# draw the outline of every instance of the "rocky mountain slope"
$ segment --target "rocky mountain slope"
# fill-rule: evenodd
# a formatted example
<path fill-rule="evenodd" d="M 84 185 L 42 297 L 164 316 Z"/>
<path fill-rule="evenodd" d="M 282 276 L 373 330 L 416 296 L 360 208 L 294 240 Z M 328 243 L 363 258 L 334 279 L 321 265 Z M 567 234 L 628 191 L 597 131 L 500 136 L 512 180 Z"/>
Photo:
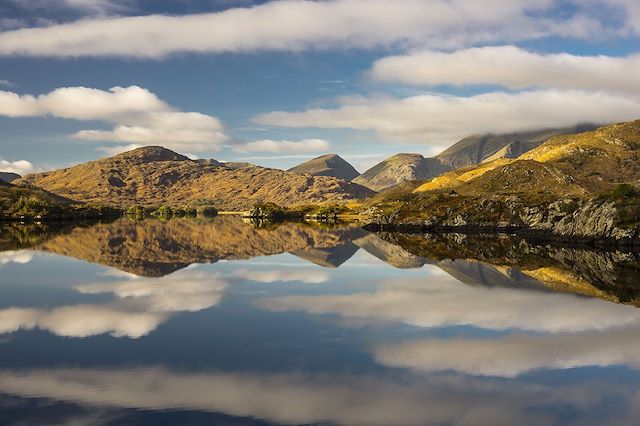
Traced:
<path fill-rule="evenodd" d="M 329 176 L 348 181 L 350 181 L 360 175 L 359 173 L 352 165 L 336 154 L 326 154 L 303 163 L 288 170 L 290 172 L 302 174 L 308 174 L 314 176 Z"/>
<path fill-rule="evenodd" d="M 450 168 L 434 158 L 426 158 L 419 154 L 399 153 L 379 163 L 363 173 L 352 181 L 355 183 L 361 185 L 376 191 L 383 191 L 406 181 L 417 180 L 423 180 L 437 176 L 450 169 Z"/>
<path fill-rule="evenodd" d="M 407 181 L 430 179 L 448 171 L 480 164 L 485 162 L 503 158 L 516 158 L 542 144 L 554 136 L 566 134 L 573 134 L 595 129 L 594 125 L 585 124 L 567 128 L 551 129 L 503 134 L 491 134 L 466 137 L 434 157 L 426 158 L 419 154 L 397 154 L 383 161 L 355 178 L 353 182 L 362 185 L 378 192 L 386 190 Z"/>
<path fill-rule="evenodd" d="M 144 147 L 108 158 L 81 164 L 73 167 L 49 172 L 29 175 L 17 180 L 16 184 L 33 185 L 62 196 L 81 202 L 107 203 L 124 207 L 137 204 L 144 205 L 184 205 L 198 203 L 207 203 L 226 210 L 245 210 L 257 201 L 270 202 L 285 206 L 363 199 L 373 194 L 370 189 L 328 176 L 310 176 L 250 165 L 240 168 L 233 168 L 194 161 L 186 157 L 161 147 Z"/>
<path fill-rule="evenodd" d="M 371 211 L 375 223 L 408 224 L 423 227 L 485 228 L 534 231 L 558 236 L 582 239 L 610 239 L 640 243 L 640 173 L 640 120 L 603 127 L 586 133 L 557 136 L 515 159 L 501 159 L 446 173 L 418 187 L 413 193 L 383 195 L 373 198 Z"/>
<path fill-rule="evenodd" d="M 0 172 L 0 181 L 7 182 L 5 183 L 10 183 L 22 177 L 18 174 L 9 172 Z"/>
<path fill-rule="evenodd" d="M 465 167 L 500 158 L 515 158 L 540 145 L 554 136 L 579 133 L 595 129 L 597 126 L 586 124 L 582 124 L 575 127 L 550 129 L 502 134 L 475 135 L 464 138 L 436 156 L 435 158 L 452 169 Z"/>

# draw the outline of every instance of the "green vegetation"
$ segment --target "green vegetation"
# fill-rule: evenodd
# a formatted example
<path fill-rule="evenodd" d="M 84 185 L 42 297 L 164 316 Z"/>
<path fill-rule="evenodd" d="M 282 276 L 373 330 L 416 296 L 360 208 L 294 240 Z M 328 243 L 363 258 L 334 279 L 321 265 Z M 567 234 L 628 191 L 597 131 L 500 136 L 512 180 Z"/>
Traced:
<path fill-rule="evenodd" d="M 640 191 L 635 187 L 629 184 L 623 183 L 617 185 L 610 191 L 601 195 L 599 199 L 606 202 L 614 202 L 617 210 L 616 225 L 631 227 L 638 227 L 640 224 Z"/>
<path fill-rule="evenodd" d="M 304 217 L 305 212 L 301 210 L 288 209 L 280 206 L 274 203 L 256 203 L 250 211 L 245 214 L 245 217 L 266 219 L 273 220 L 280 220 L 298 218 Z"/>
<path fill-rule="evenodd" d="M 64 198 L 33 187 L 21 187 L 5 184 L 0 187 L 0 220 L 9 221 L 45 221 L 92 218 L 113 217 L 122 214 L 119 209 L 99 205 L 83 204 L 74 203 Z"/>
<path fill-rule="evenodd" d="M 137 220 L 142 220 L 149 217 L 155 217 L 164 220 L 174 217 L 187 217 L 194 218 L 198 216 L 208 218 L 216 216 L 218 212 L 216 208 L 210 205 L 200 205 L 196 207 L 192 206 L 174 207 L 163 205 L 159 207 L 133 205 L 126 210 L 126 214 L 129 218 Z"/>

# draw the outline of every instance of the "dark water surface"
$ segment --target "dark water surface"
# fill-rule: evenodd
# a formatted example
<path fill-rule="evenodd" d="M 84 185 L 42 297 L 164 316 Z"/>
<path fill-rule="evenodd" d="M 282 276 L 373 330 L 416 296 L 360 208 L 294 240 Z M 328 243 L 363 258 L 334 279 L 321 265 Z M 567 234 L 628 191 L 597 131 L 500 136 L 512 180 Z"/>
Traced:
<path fill-rule="evenodd" d="M 211 221 L 182 220 L 133 222 L 125 219 L 113 223 L 60 229 L 6 224 L 0 232 L 0 425 L 60 424 L 169 425 L 184 424 L 493 425 L 634 425 L 640 417 L 640 284 L 640 259 L 633 253 L 535 245 L 503 236 L 418 236 L 371 234 L 355 226 L 323 227 L 292 223 L 256 227 L 237 218 L 221 217 Z"/>

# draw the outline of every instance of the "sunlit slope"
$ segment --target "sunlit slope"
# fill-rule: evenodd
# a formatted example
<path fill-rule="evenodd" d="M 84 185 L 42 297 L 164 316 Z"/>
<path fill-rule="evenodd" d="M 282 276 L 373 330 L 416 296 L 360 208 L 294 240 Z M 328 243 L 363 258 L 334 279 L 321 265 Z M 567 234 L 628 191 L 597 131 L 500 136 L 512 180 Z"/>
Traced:
<path fill-rule="evenodd" d="M 374 194 L 371 190 L 333 177 L 301 175 L 280 170 L 254 166 L 234 168 L 197 162 L 162 147 L 145 147 L 100 160 L 81 164 L 70 168 L 29 175 L 17 181 L 16 184 L 31 184 L 76 201 L 105 203 L 126 207 L 134 204 L 151 205 L 183 205 L 201 202 L 211 204 L 220 209 L 246 209 L 257 201 L 271 202 L 286 206 L 360 199 Z"/>
<path fill-rule="evenodd" d="M 576 195 L 593 194 L 607 190 L 619 183 L 638 183 L 640 168 L 640 120 L 616 124 L 579 134 L 556 136 L 539 146 L 515 159 L 499 159 L 476 166 L 447 173 L 419 186 L 414 192 L 452 189 L 461 194 L 492 194 L 543 191 L 561 195 Z"/>

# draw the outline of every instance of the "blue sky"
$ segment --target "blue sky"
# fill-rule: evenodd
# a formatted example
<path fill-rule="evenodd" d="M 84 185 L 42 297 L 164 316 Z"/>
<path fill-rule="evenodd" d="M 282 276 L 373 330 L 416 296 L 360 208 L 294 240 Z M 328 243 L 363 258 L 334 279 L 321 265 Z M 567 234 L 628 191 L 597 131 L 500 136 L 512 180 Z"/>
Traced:
<path fill-rule="evenodd" d="M 138 0 L 4 0 L 0 5 L 0 169 L 26 172 L 64 166 L 101 157 L 136 146 L 161 145 L 195 157 L 247 161 L 283 169 L 325 152 L 338 152 L 361 171 L 395 152 L 434 154 L 468 134 L 567 126 L 586 121 L 605 123 L 640 118 L 640 3 L 636 0 L 386 0 L 281 1 L 179 0 L 149 2 Z"/>

